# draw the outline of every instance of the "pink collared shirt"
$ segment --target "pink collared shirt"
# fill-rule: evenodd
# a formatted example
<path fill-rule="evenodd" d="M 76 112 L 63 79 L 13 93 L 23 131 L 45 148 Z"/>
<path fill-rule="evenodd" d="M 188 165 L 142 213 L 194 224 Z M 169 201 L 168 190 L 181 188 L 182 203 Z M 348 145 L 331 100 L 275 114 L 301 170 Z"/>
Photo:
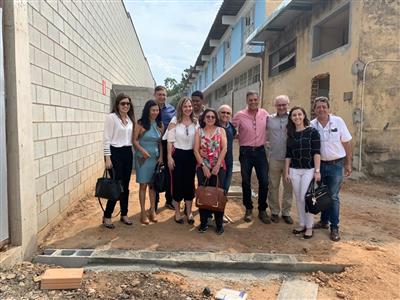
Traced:
<path fill-rule="evenodd" d="M 267 125 L 268 113 L 264 108 L 259 108 L 255 116 L 255 117 L 249 112 L 248 107 L 236 113 L 232 120 L 232 124 L 238 131 L 239 146 L 247 146 L 256 147 L 263 146 L 266 142 L 266 138 L 267 136 L 266 131 Z"/>

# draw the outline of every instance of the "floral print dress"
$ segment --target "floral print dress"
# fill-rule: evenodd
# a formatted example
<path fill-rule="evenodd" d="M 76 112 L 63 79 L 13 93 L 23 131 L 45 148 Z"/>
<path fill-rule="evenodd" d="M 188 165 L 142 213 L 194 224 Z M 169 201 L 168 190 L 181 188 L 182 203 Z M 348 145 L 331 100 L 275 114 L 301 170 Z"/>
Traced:
<path fill-rule="evenodd" d="M 204 165 L 208 167 L 211 170 L 216 164 L 218 160 L 220 153 L 222 149 L 221 141 L 222 137 L 221 132 L 221 127 L 217 127 L 215 131 L 211 137 L 206 136 L 204 128 L 200 128 L 201 152 L 203 157 L 203 161 Z M 225 170 L 225 161 L 222 162 L 222 166 Z"/>

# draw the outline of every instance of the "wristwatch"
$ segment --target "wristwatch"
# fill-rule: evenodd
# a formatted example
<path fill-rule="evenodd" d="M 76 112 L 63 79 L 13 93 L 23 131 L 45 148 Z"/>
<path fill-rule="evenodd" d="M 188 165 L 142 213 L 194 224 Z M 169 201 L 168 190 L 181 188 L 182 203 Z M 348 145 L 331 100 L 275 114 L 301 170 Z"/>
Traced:
<path fill-rule="evenodd" d="M 320 173 L 320 169 L 315 169 L 315 173 Z"/>

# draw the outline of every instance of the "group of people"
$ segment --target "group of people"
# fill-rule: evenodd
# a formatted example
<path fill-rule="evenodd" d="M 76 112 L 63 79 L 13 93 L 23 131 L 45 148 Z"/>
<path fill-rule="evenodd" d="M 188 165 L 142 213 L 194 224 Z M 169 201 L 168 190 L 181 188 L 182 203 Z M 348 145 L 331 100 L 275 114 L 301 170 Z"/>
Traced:
<path fill-rule="evenodd" d="M 243 204 L 245 208 L 244 221 L 251 222 L 253 217 L 251 177 L 254 167 L 258 182 L 258 217 L 264 223 L 278 223 L 281 217 L 288 224 L 294 224 L 291 215 L 292 198 L 295 194 L 299 225 L 293 229 L 293 234 L 302 234 L 305 239 L 311 238 L 315 228 L 331 229 L 330 240 L 339 241 L 339 190 L 344 177 L 351 174 L 351 136 L 342 118 L 330 114 L 330 103 L 327 97 L 316 97 L 313 110 L 317 117 L 310 122 L 304 109 L 296 106 L 289 110 L 289 96 L 280 95 L 273 101 L 277 112 L 271 115 L 260 106 L 259 94 L 250 90 L 246 96 L 247 107 L 232 116 L 231 106 L 223 104 L 216 110 L 204 106 L 202 93 L 198 90 L 189 97 L 183 97 L 175 108 L 166 102 L 166 88 L 158 85 L 154 92 L 154 100 L 147 101 L 143 109 L 141 118 L 135 122 L 132 101 L 127 95 L 118 94 L 111 113 L 106 118 L 104 137 L 105 168 L 112 170 L 114 177 L 121 180 L 123 191 L 120 198 L 121 220 L 124 224 L 133 225 L 128 216 L 129 181 L 131 176 L 133 160 L 135 160 L 136 180 L 139 185 L 139 198 L 141 210 L 140 222 L 147 225 L 151 222 L 157 222 L 157 209 L 160 195 L 152 188 L 152 180 L 157 164 L 163 164 L 167 171 L 167 189 L 165 193 L 165 207 L 174 210 L 174 221 L 179 224 L 194 224 L 193 203 L 195 196 L 195 178 L 197 174 L 197 184 L 218 186 L 228 192 L 232 180 L 233 158 L 233 139 L 238 137 L 243 197 Z M 322 212 L 320 221 L 314 225 L 314 216 L 305 210 L 305 194 L 312 179 L 328 186 L 333 202 L 329 209 Z M 217 235 L 224 233 L 224 212 L 219 212 L 199 209 L 200 221 L 199 232 L 205 232 L 214 214 Z M 114 228 L 111 218 L 116 201 L 108 200 L 103 219 L 103 225 L 108 228 Z M 282 181 L 283 185 L 282 205 L 279 200 L 279 189 Z M 146 211 L 146 189 L 150 200 L 150 210 Z M 267 211 L 268 205 L 271 212 L 271 218 Z"/>

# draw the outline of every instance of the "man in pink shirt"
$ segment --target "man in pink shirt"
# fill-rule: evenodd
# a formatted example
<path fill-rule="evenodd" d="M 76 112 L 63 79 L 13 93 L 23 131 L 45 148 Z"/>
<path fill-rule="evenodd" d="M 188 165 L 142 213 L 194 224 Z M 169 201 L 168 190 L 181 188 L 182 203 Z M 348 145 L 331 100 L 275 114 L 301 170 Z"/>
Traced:
<path fill-rule="evenodd" d="M 258 201 L 259 219 L 266 224 L 270 224 L 270 219 L 266 211 L 267 207 L 268 181 L 268 163 L 264 146 L 266 142 L 266 128 L 268 113 L 266 110 L 258 107 L 260 102 L 258 93 L 253 91 L 248 91 L 246 96 L 247 108 L 236 113 L 232 121 L 233 126 L 237 128 L 240 148 L 239 160 L 241 165 L 243 203 L 246 209 L 244 219 L 247 223 L 252 221 L 252 212 L 253 206 L 251 196 L 251 177 L 253 166 L 255 169 L 259 185 Z"/>

